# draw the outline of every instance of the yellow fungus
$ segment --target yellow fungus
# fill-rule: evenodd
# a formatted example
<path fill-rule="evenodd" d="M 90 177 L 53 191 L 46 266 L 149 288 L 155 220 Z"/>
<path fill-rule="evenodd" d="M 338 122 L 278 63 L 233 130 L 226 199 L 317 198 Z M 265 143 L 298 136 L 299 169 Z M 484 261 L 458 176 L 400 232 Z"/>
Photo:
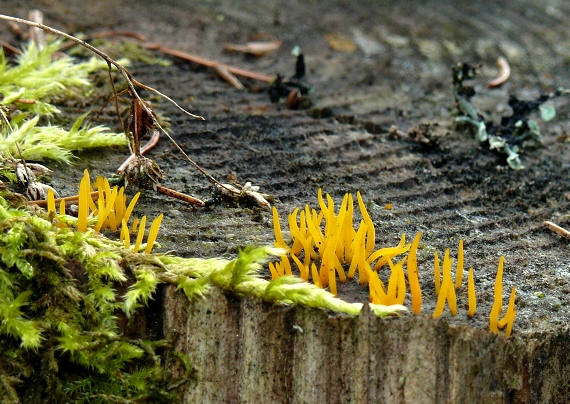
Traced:
<path fill-rule="evenodd" d="M 464 258 L 463 245 L 463 241 L 461 238 L 459 242 L 458 253 L 458 257 L 456 273 L 456 278 L 455 287 L 456 289 L 461 287 L 463 274 L 464 266 Z"/>
<path fill-rule="evenodd" d="M 158 217 L 154 219 L 150 227 L 148 236 L 147 241 L 147 245 L 145 249 L 145 253 L 149 254 L 151 252 L 157 237 L 160 227 L 164 215 L 162 212 Z"/>
<path fill-rule="evenodd" d="M 501 256 L 499 262 L 495 283 L 494 288 L 494 302 L 491 310 L 489 319 L 490 323 L 490 331 L 496 333 L 498 332 L 498 318 L 501 312 L 502 308 L 502 278 L 503 272 L 504 256 Z"/>
<path fill-rule="evenodd" d="M 54 195 L 53 190 L 48 188 L 47 195 L 47 211 L 50 212 L 55 212 L 56 210 L 55 203 L 55 199 Z"/>
<path fill-rule="evenodd" d="M 312 263 L 311 266 L 311 274 L 313 282 L 317 287 L 322 288 L 322 284 L 320 283 L 320 279 L 319 274 L 316 267 L 315 263 Z"/>
<path fill-rule="evenodd" d="M 357 197 L 359 206 L 362 216 L 364 220 L 367 225 L 366 252 L 366 256 L 369 256 L 374 251 L 375 243 L 375 230 L 374 225 L 367 211 L 359 191 L 358 190 Z"/>
<path fill-rule="evenodd" d="M 511 291 L 508 307 L 505 315 L 502 319 L 498 321 L 498 329 L 502 329 L 506 326 L 510 325 L 511 330 L 514 322 L 514 318 L 516 313 L 514 306 L 516 295 L 516 286 Z M 505 332 L 505 336 L 510 336 L 510 332 Z"/>
<path fill-rule="evenodd" d="M 143 216 L 140 222 L 138 233 L 134 247 L 134 252 L 138 252 L 144 236 L 145 230 L 146 220 L 146 216 Z"/>
<path fill-rule="evenodd" d="M 444 279 L 446 276 L 449 280 L 449 282 L 446 290 L 444 288 L 442 293 L 446 294 L 447 302 L 453 317 L 457 314 L 457 308 L 455 288 L 453 282 L 451 274 L 452 260 L 449 255 L 449 249 L 447 249 L 444 258 L 443 267 Z"/>
<path fill-rule="evenodd" d="M 77 230 L 80 232 L 85 232 L 87 229 L 87 222 L 89 211 L 89 201 L 91 200 L 90 193 L 90 180 L 88 170 L 84 170 L 84 175 L 80 183 L 79 191 L 78 210 L 78 215 Z"/>
<path fill-rule="evenodd" d="M 283 248 L 288 250 L 289 248 L 285 242 L 282 233 L 277 210 L 275 206 L 272 207 L 273 221 L 275 240 L 276 240 L 274 244 L 276 248 Z"/>
<path fill-rule="evenodd" d="M 474 282 L 473 268 L 469 268 L 468 281 L 468 314 L 467 314 L 469 317 L 473 317 L 475 313 L 476 309 L 476 296 Z"/>
<path fill-rule="evenodd" d="M 376 304 L 380 304 L 387 305 L 387 297 L 384 286 L 382 282 L 379 278 L 376 272 L 371 270 L 369 266 L 366 270 L 368 274 L 369 278 L 369 285 L 370 299 L 372 303 Z"/>
<path fill-rule="evenodd" d="M 416 314 L 421 314 L 422 297 L 421 290 L 419 282 L 417 260 L 417 250 L 421 236 L 421 232 L 418 232 L 412 244 L 410 251 L 408 255 L 407 265 L 408 275 L 408 282 L 410 286 L 411 297 L 412 307 L 412 312 Z"/>
<path fill-rule="evenodd" d="M 295 233 L 300 233 L 300 230 L 297 224 L 297 217 L 299 210 L 297 207 L 288 217 L 288 222 L 290 231 L 292 235 Z M 290 253 L 295 255 L 299 255 L 303 247 L 300 241 L 294 238 L 293 245 L 291 246 Z"/>
<path fill-rule="evenodd" d="M 60 202 L 59 209 L 59 214 L 61 215 L 65 215 L 66 213 L 66 209 L 65 200 L 62 199 Z"/>
<path fill-rule="evenodd" d="M 441 277 L 441 273 L 439 259 L 437 252 L 434 255 L 434 280 L 436 296 L 440 294 Z"/>
<path fill-rule="evenodd" d="M 279 275 L 276 269 L 274 264 L 271 262 L 269 262 L 268 265 L 270 272 L 272 276 L 272 280 L 278 279 L 279 277 Z"/>
<path fill-rule="evenodd" d="M 387 210 L 391 210 L 393 206 L 393 204 L 391 203 L 389 203 L 385 205 L 385 209 Z"/>
<path fill-rule="evenodd" d="M 126 248 L 129 249 L 131 244 L 130 241 L 130 236 L 128 227 L 126 222 L 124 218 L 122 219 L 121 236 L 121 240 Z"/>
<path fill-rule="evenodd" d="M 308 274 L 309 270 L 308 267 L 303 264 L 295 255 L 291 255 L 291 257 L 297 266 L 299 270 L 300 276 L 300 278 L 306 281 L 308 281 L 309 273 Z"/>
<path fill-rule="evenodd" d="M 133 198 L 130 202 L 127 208 L 123 217 L 124 218 L 126 223 L 128 223 L 129 220 L 135 205 L 137 202 L 140 196 L 140 192 L 137 192 Z M 133 230 L 134 233 L 137 230 Z"/>
<path fill-rule="evenodd" d="M 366 223 L 362 220 L 359 228 L 353 240 L 349 249 L 350 263 L 348 274 L 348 278 L 352 279 L 354 277 L 355 271 L 359 262 L 361 254 L 365 253 L 364 248 L 364 239 L 366 232 Z"/>
<path fill-rule="evenodd" d="M 136 217 L 133 221 L 131 232 L 132 230 L 132 233 L 136 233 L 137 231 L 138 226 L 139 222 L 139 219 L 137 218 Z"/>
<path fill-rule="evenodd" d="M 288 258 L 286 254 L 282 254 L 284 255 L 281 255 L 281 264 L 284 270 L 284 274 L 287 275 L 292 275 L 292 269 Z"/>

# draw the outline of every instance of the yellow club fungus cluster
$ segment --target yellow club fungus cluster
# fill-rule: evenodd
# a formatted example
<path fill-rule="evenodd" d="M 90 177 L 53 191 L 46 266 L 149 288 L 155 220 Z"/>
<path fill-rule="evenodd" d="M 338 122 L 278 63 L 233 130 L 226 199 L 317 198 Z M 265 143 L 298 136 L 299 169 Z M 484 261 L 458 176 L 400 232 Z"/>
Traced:
<path fill-rule="evenodd" d="M 98 232 L 105 228 L 115 232 L 120 228 L 120 239 L 124 244 L 126 248 L 131 248 L 130 231 L 127 225 L 140 194 L 140 192 L 135 195 L 127 206 L 127 198 L 123 187 L 119 188 L 117 186 L 111 187 L 107 179 L 99 176 L 92 186 L 88 171 L 86 169 L 79 186 L 78 205 L 77 230 L 84 233 L 92 223 L 92 229 Z M 138 218 L 133 220 L 132 230 L 137 236 L 132 248 L 136 252 L 140 251 L 145 232 L 146 215 L 139 222 Z M 152 223 L 150 227 L 145 248 L 145 253 L 150 253 L 155 243 L 163 216 L 161 213 Z M 56 203 L 52 192 L 48 192 L 47 210 L 56 212 Z M 61 199 L 59 207 L 59 215 L 65 215 L 65 200 Z"/>
<path fill-rule="evenodd" d="M 368 284 L 371 303 L 385 305 L 403 305 L 409 287 L 412 313 L 421 314 L 422 294 L 420 286 L 417 255 L 421 233 L 417 234 L 412 243 L 407 243 L 404 234 L 397 246 L 375 249 L 375 228 L 359 192 L 357 198 L 361 218 L 358 228 L 354 227 L 354 201 L 351 194 L 346 193 L 336 214 L 333 199 L 328 195 L 324 198 L 320 189 L 318 195 L 319 212 L 306 205 L 303 210 L 296 209 L 287 217 L 291 239 L 290 245 L 284 241 L 277 209 L 273 206 L 273 221 L 275 236 L 275 246 L 286 250 L 279 261 L 268 265 L 273 279 L 298 273 L 303 280 L 312 282 L 320 288 L 327 288 L 337 296 L 337 281 L 342 283 L 357 276 L 361 285 Z M 438 254 L 434 254 L 434 280 L 437 302 L 433 317 L 438 318 L 443 312 L 447 302 L 452 317 L 457 315 L 457 289 L 462 288 L 464 265 L 463 240 L 459 241 L 455 281 L 452 277 L 452 260 L 449 249 L 445 253 L 441 269 Z M 506 327 L 505 335 L 510 336 L 516 311 L 514 310 L 515 288 L 511 294 L 509 306 L 503 319 L 498 320 L 502 305 L 502 256 L 495 286 L 495 302 L 491 315 L 491 332 Z M 468 316 L 473 317 L 476 310 L 476 298 L 473 268 L 470 268 L 467 281 Z M 386 265 L 390 269 L 386 286 L 378 273 Z M 294 262 L 298 272 L 293 269 L 290 260 Z"/>

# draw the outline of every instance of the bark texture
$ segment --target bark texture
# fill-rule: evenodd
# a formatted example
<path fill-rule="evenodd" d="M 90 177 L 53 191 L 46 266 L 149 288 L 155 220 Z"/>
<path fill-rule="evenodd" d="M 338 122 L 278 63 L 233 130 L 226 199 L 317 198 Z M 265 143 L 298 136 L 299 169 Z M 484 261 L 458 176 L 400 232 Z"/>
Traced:
<path fill-rule="evenodd" d="M 375 317 L 366 307 L 358 317 L 336 315 L 317 309 L 302 307 L 277 307 L 252 297 L 236 297 L 215 289 L 204 300 L 190 301 L 170 287 L 166 292 L 164 329 L 167 338 L 173 339 L 176 349 L 188 355 L 197 372 L 194 380 L 185 386 L 184 399 L 187 403 L 478 403 L 565 403 L 570 395 L 570 333 L 567 327 L 555 333 L 518 335 L 508 339 L 481 329 L 449 325 L 444 321 L 424 316 L 408 316 L 385 319 Z"/>

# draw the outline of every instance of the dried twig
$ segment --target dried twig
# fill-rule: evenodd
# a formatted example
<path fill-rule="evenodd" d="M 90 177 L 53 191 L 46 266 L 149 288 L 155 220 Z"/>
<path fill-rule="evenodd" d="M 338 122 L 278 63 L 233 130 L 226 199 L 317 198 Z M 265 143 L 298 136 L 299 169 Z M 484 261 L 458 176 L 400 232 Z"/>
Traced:
<path fill-rule="evenodd" d="M 238 89 L 242 89 L 246 88 L 244 86 L 235 75 L 234 75 L 225 67 L 218 64 L 213 66 L 213 68 L 218 75 L 233 87 Z"/>
<path fill-rule="evenodd" d="M 542 222 L 545 227 L 564 238 L 569 239 L 570 239 L 570 231 L 567 230 L 549 221 Z"/>
<path fill-rule="evenodd" d="M 268 75 L 247 70 L 235 67 L 215 61 L 173 49 L 167 48 L 157 44 L 142 45 L 149 49 L 158 51 L 171 56 L 207 67 L 213 68 L 217 65 L 225 68 L 234 75 L 268 83 L 271 83 L 275 78 L 275 76 Z"/>

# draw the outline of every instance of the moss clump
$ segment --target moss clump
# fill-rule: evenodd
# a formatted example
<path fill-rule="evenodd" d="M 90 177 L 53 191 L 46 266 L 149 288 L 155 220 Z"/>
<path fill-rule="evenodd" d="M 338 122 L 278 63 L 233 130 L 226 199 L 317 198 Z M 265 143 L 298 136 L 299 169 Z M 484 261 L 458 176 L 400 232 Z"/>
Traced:
<path fill-rule="evenodd" d="M 91 92 L 93 85 L 89 79 L 90 72 L 107 70 L 107 65 L 104 61 L 93 58 L 86 62 L 78 62 L 70 57 L 51 58 L 61 43 L 56 41 L 43 48 L 37 47 L 34 43 L 30 43 L 20 56 L 16 65 L 10 65 L 4 54 L 0 49 L 0 104 L 2 116 L 0 120 L 0 152 L 18 156 L 16 144 L 19 144 L 23 157 L 28 160 L 39 160 L 50 159 L 70 163 L 72 151 L 96 147 L 125 146 L 127 142 L 124 135 L 110 132 L 108 128 L 101 126 L 90 127 L 83 125 L 87 113 L 78 118 L 69 131 L 48 121 L 60 112 L 55 104 L 61 101 L 82 97 Z"/>

